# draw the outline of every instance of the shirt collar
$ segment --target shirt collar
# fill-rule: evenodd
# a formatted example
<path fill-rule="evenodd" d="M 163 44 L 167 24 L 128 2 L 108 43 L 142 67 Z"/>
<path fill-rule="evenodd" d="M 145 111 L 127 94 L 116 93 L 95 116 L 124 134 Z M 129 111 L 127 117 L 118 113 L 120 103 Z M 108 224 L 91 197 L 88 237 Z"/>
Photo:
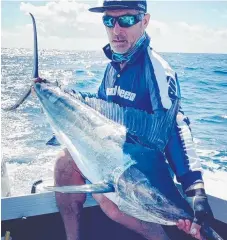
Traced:
<path fill-rule="evenodd" d="M 146 32 L 145 35 L 146 33 L 146 38 L 144 42 L 138 49 L 130 60 L 126 63 L 130 64 L 134 63 L 137 60 L 139 56 L 144 50 L 145 49 L 149 46 L 150 42 L 150 38 Z M 112 62 L 112 64 L 117 65 L 121 64 L 119 63 L 113 62 L 112 59 L 112 52 L 110 44 L 107 44 L 107 45 L 103 47 L 103 50 L 107 58 L 109 58 Z"/>

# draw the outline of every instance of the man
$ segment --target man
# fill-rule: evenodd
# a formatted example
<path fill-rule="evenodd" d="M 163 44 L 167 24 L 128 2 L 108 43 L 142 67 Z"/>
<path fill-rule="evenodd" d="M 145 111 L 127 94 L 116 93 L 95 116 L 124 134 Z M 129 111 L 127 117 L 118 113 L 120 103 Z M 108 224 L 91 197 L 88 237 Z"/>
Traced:
<path fill-rule="evenodd" d="M 104 12 L 103 20 L 109 40 L 109 44 L 103 48 L 105 55 L 112 61 L 108 65 L 105 72 L 104 77 L 98 92 L 98 97 L 108 101 L 112 101 L 122 106 L 128 106 L 143 110 L 152 113 L 161 109 L 168 110 L 171 106 L 172 102 L 180 98 L 180 89 L 176 74 L 170 67 L 153 49 L 149 47 L 150 39 L 145 30 L 149 22 L 150 16 L 147 12 L 147 5 L 146 1 L 113 1 L 105 0 L 103 6 L 89 9 L 92 12 Z M 207 216 L 212 216 L 205 192 L 201 172 L 201 166 L 194 149 L 189 124 L 189 120 L 184 116 L 182 111 L 179 111 L 177 118 L 177 123 L 166 147 L 165 151 L 165 155 L 179 182 L 181 182 L 185 194 L 193 199 L 194 221 L 192 224 L 189 220 L 181 220 L 177 223 L 178 228 L 200 240 L 200 225 Z M 100 205 L 101 209 L 113 220 L 139 233 L 147 239 L 169 239 L 163 229 L 163 227 L 172 239 L 171 232 L 168 227 L 158 225 L 153 223 L 148 223 L 138 220 L 119 211 L 117 206 L 101 194 L 93 194 L 93 196 Z M 64 194 L 56 193 L 56 200 L 65 225 L 67 239 L 80 239 L 79 232 L 80 213 L 86 198 L 85 194 Z M 55 170 L 55 177 L 56 185 L 77 185 L 84 184 L 85 180 L 66 149 L 60 155 L 56 163 Z M 178 234 L 182 232 L 175 227 L 174 234 L 174 239 L 180 239 Z M 87 94 L 80 93 L 83 97 Z"/>

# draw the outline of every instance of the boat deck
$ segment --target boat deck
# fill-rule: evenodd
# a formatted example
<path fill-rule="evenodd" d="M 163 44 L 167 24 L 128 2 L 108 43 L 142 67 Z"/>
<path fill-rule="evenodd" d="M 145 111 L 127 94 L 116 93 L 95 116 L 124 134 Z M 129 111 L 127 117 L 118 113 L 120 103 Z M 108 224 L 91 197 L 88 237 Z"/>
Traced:
<path fill-rule="evenodd" d="M 13 240 L 66 240 L 65 232 L 63 223 L 59 213 L 52 213 L 36 216 L 28 217 L 25 219 L 17 219 L 2 221 L 2 225 L 1 236 L 3 237 L 6 231 L 10 231 Z M 109 219 L 102 211 L 99 206 L 90 207 L 84 208 L 81 220 L 81 240 L 126 240 L 145 240 L 141 236 L 128 229 L 117 223 Z M 227 239 L 226 226 L 224 223 L 217 221 L 215 229 L 221 234 L 224 239 Z M 182 237 L 180 239 L 189 240 L 194 239 L 182 233 Z M 172 232 L 173 237 L 170 239 L 175 239 L 179 240 L 179 236 L 176 238 L 174 237 L 174 233 Z"/>
<path fill-rule="evenodd" d="M 13 240 L 64 240 L 66 239 L 63 222 L 56 204 L 54 192 L 46 192 L 42 193 L 39 193 L 21 196 L 1 198 L 1 227 L 2 225 L 1 236 L 3 237 L 7 231 L 10 231 Z M 145 240 L 141 236 L 117 223 L 109 219 L 102 211 L 90 194 L 88 194 L 87 199 L 84 205 L 81 222 L 81 240 L 141 240 Z M 227 201 L 213 196 L 208 195 L 209 200 L 216 220 L 213 222 L 212 227 L 221 235 L 224 240 L 227 240 Z M 170 235 L 172 240 L 192 240 L 194 239 L 185 234 L 181 231 L 177 230 L 182 235 L 176 237 L 176 233 L 173 227 L 164 227 Z"/>

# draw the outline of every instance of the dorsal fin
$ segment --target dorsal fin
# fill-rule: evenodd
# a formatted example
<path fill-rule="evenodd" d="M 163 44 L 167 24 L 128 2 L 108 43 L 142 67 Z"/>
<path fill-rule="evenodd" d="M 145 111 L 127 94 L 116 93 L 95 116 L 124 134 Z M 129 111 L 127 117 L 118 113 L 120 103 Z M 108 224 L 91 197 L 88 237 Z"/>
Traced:
<path fill-rule="evenodd" d="M 149 146 L 153 145 L 157 146 L 162 151 L 166 145 L 170 135 L 172 129 L 175 122 L 178 109 L 179 105 L 179 101 L 175 100 L 172 105 L 171 108 L 166 111 L 158 111 L 153 114 L 148 114 L 147 112 L 130 107 L 122 107 L 117 104 L 112 102 L 108 102 L 101 99 L 95 98 L 88 98 L 90 97 L 83 98 L 78 94 L 73 96 L 84 102 L 84 103 L 100 113 L 109 119 L 114 121 L 120 124 L 125 126 L 130 134 L 135 136 L 140 142 Z"/>

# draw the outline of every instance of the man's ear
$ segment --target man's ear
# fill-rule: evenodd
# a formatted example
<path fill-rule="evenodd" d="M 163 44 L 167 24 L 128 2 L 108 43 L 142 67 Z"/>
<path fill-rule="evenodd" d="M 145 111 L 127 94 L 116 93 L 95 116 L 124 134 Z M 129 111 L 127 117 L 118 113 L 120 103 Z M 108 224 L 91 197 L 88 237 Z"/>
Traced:
<path fill-rule="evenodd" d="M 144 28 L 146 29 L 147 25 L 148 26 L 150 18 L 150 14 L 148 13 L 146 13 L 143 19 Z"/>

